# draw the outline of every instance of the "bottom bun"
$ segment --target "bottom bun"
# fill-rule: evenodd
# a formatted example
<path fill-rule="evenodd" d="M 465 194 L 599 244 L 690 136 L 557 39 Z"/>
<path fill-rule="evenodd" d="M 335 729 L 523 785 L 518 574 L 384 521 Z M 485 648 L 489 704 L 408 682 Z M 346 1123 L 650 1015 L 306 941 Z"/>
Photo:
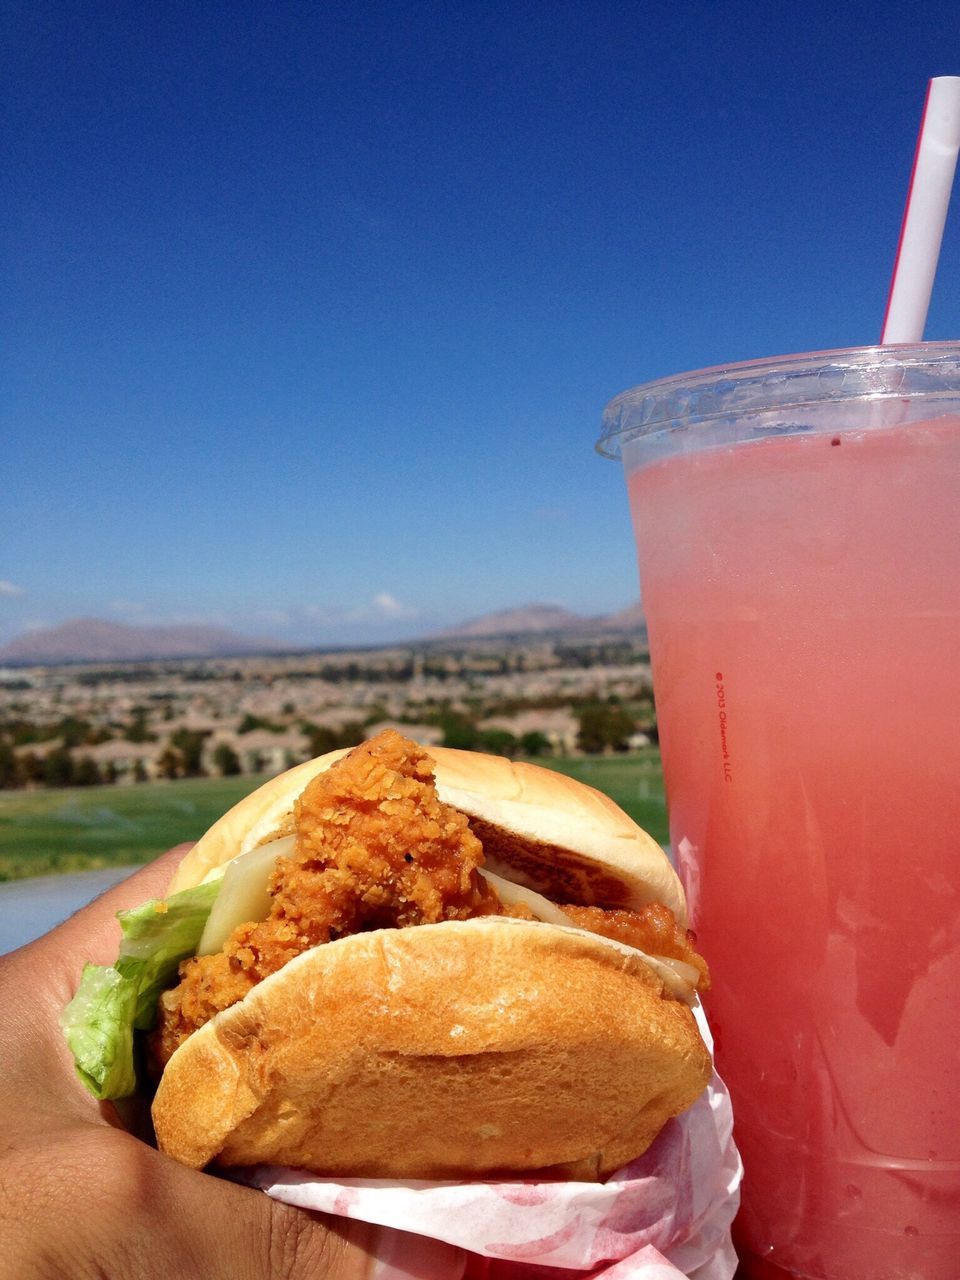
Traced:
<path fill-rule="evenodd" d="M 569 1166 L 602 1176 L 645 1150 L 667 1120 L 694 1102 L 710 1076 L 710 1058 L 687 1005 L 664 996 L 661 981 L 641 958 L 592 935 L 509 918 L 477 919 L 358 934 L 306 951 L 187 1039 L 167 1063 L 152 1109 L 159 1148 L 190 1166 L 275 1164 L 326 1175 L 402 1178 L 451 1178 Z"/>

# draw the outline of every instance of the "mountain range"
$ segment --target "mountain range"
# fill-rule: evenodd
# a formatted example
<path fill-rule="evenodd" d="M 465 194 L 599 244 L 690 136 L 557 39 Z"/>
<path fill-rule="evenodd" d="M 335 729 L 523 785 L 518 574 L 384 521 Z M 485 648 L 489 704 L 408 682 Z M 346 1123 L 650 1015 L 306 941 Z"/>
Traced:
<path fill-rule="evenodd" d="M 532 604 L 486 614 L 440 632 L 434 638 L 477 638 L 542 633 L 572 633 L 594 631 L 628 632 L 642 630 L 645 624 L 640 602 L 614 614 L 591 616 L 581 615 L 558 606 L 543 604 Z"/>
<path fill-rule="evenodd" d="M 26 632 L 0 648 L 0 663 L 19 665 L 31 663 L 40 664 L 80 661 L 106 662 L 170 658 L 228 656 L 276 651 L 280 646 L 275 643 L 243 636 L 224 628 L 205 626 L 176 625 L 166 626 L 133 626 L 95 618 L 76 618 L 52 627 Z"/>
<path fill-rule="evenodd" d="M 28 631 L 0 648 L 0 663 L 9 665 L 52 664 L 86 661 L 105 662 L 162 659 L 236 656 L 277 652 L 289 648 L 276 641 L 246 636 L 223 628 L 204 626 L 135 626 L 93 618 L 76 618 L 52 627 Z M 643 631 L 644 621 L 640 603 L 610 615 L 586 616 L 550 604 L 532 604 L 486 614 L 429 636 L 417 638 L 423 641 L 463 640 L 543 634 L 624 633 Z"/>

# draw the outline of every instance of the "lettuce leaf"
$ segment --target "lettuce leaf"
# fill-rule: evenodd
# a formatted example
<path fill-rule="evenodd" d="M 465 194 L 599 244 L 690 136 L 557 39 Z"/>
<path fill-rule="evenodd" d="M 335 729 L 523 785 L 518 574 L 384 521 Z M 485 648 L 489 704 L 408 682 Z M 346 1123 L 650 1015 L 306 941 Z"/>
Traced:
<path fill-rule="evenodd" d="M 113 966 L 85 965 L 77 993 L 61 1015 L 60 1024 L 74 1057 L 78 1077 L 98 1100 L 127 1096 L 135 1091 L 134 1031 L 152 1027 L 160 994 L 171 982 L 181 961 L 195 954 L 210 910 L 222 884 L 215 880 L 170 896 L 167 900 L 154 900 L 133 909 L 117 913 L 123 935 L 118 957 Z"/>
<path fill-rule="evenodd" d="M 86 964 L 77 993 L 61 1015 L 60 1023 L 74 1058 L 77 1074 L 89 1091 L 98 1099 L 122 1097 L 135 1092 L 136 1084 L 133 1050 L 133 1030 L 138 987 L 115 968 Z"/>

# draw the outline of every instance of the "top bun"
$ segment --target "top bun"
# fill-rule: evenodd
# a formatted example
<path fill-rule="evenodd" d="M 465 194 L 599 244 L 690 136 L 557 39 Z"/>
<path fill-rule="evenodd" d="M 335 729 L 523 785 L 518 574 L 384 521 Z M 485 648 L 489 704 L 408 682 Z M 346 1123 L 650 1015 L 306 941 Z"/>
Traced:
<path fill-rule="evenodd" d="M 654 901 L 669 907 L 681 928 L 687 925 L 686 903 L 680 882 L 661 847 L 605 794 L 553 770 L 496 756 L 441 747 L 423 748 L 433 761 L 439 798 L 466 814 L 483 845 L 488 867 L 557 901 L 613 908 L 638 908 Z M 213 825 L 181 862 L 169 889 L 173 892 L 194 887 L 235 857 L 292 830 L 293 804 L 313 777 L 335 765 L 348 751 L 339 749 L 289 769 L 245 797 Z"/>

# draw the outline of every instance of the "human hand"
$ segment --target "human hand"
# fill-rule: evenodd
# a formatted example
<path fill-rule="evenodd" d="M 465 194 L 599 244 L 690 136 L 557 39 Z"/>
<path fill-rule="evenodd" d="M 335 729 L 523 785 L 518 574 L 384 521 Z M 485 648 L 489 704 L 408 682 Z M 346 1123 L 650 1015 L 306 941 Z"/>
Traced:
<path fill-rule="evenodd" d="M 463 1273 L 463 1254 L 449 1246 L 362 1223 L 316 1215 L 274 1201 L 261 1193 L 179 1165 L 126 1131 L 113 1104 L 95 1102 L 78 1080 L 57 1019 L 74 993 L 84 962 L 111 964 L 115 959 L 119 934 L 115 913 L 163 894 L 186 846 L 180 846 L 125 880 L 44 937 L 0 959 L 0 1272 L 26 1280 L 257 1280 L 370 1280 L 379 1273 L 403 1274 L 403 1258 L 416 1257 L 418 1275 L 455 1280 Z"/>

